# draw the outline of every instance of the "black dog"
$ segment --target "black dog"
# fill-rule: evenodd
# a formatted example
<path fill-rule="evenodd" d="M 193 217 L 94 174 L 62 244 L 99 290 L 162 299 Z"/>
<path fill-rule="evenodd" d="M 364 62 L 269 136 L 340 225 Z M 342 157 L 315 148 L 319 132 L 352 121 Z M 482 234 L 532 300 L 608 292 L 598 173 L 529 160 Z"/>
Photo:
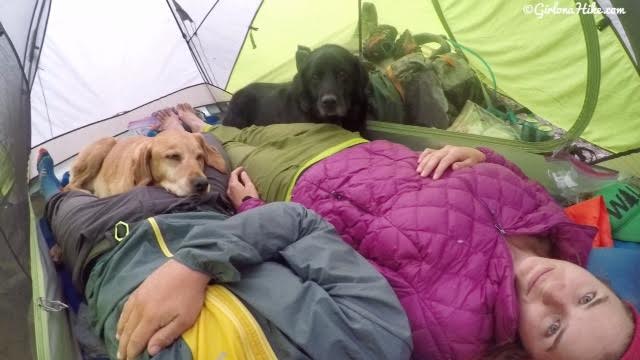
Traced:
<path fill-rule="evenodd" d="M 252 125 L 266 125 L 280 123 L 312 122 L 337 124 L 350 131 L 364 131 L 367 109 L 367 98 L 366 91 L 369 79 L 367 70 L 360 62 L 358 58 L 342 47 L 335 45 L 324 45 L 302 56 L 298 52 L 298 72 L 291 83 L 280 84 L 254 83 L 243 88 L 233 95 L 223 124 L 240 128 Z"/>

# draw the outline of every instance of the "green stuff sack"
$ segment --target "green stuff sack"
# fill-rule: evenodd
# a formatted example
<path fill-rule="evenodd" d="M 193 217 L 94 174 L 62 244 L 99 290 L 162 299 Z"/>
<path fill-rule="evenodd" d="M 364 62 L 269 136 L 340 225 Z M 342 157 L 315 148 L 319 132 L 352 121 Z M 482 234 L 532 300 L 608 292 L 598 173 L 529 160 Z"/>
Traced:
<path fill-rule="evenodd" d="M 400 123 L 404 123 L 405 113 L 403 100 L 393 84 L 386 76 L 378 70 L 369 73 L 371 86 L 368 98 L 369 106 L 369 113 L 374 120 Z"/>
<path fill-rule="evenodd" d="M 608 186 L 597 192 L 604 197 L 609 214 L 614 239 L 618 240 L 636 242 L 640 243 L 640 188 L 630 184 L 619 182 Z"/>

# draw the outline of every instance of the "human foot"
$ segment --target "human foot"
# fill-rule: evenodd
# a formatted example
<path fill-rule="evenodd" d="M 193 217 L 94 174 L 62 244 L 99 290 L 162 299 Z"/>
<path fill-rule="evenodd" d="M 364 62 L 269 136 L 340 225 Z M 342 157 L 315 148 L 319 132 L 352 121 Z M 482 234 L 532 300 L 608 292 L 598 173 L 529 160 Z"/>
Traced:
<path fill-rule="evenodd" d="M 172 129 L 184 130 L 181 124 L 180 119 L 177 114 L 173 108 L 166 108 L 153 113 L 152 116 L 153 116 L 160 121 L 160 124 L 156 130 L 161 131 Z"/>
<path fill-rule="evenodd" d="M 179 118 L 193 133 L 197 133 L 201 132 L 206 124 L 196 113 L 192 106 L 188 103 L 177 104 L 176 108 Z"/>

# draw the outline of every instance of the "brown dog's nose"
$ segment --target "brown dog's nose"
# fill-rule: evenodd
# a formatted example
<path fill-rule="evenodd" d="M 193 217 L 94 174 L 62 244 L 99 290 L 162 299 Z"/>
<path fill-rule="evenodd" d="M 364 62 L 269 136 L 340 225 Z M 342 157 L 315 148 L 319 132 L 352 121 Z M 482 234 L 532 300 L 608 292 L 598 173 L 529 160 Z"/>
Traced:
<path fill-rule="evenodd" d="M 209 185 L 206 177 L 197 177 L 199 178 L 195 178 L 192 182 L 192 186 L 194 190 L 194 192 L 198 193 L 202 193 L 208 190 L 208 185 Z"/>

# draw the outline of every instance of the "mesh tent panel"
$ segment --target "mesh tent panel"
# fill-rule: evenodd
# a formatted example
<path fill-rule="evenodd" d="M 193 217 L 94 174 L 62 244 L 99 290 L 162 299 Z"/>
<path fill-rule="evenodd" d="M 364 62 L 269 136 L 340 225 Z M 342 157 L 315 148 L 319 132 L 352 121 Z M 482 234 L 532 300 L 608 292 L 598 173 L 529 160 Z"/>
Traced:
<path fill-rule="evenodd" d="M 30 117 L 28 84 L 12 45 L 6 33 L 0 36 L 0 153 L 0 225 L 0 273 L 3 277 L 0 286 L 0 359 L 32 359 L 32 322 L 29 316 L 29 311 L 31 304 L 31 283 L 28 271 L 29 257 L 29 207 L 26 178 L 27 164 L 30 146 Z"/>

